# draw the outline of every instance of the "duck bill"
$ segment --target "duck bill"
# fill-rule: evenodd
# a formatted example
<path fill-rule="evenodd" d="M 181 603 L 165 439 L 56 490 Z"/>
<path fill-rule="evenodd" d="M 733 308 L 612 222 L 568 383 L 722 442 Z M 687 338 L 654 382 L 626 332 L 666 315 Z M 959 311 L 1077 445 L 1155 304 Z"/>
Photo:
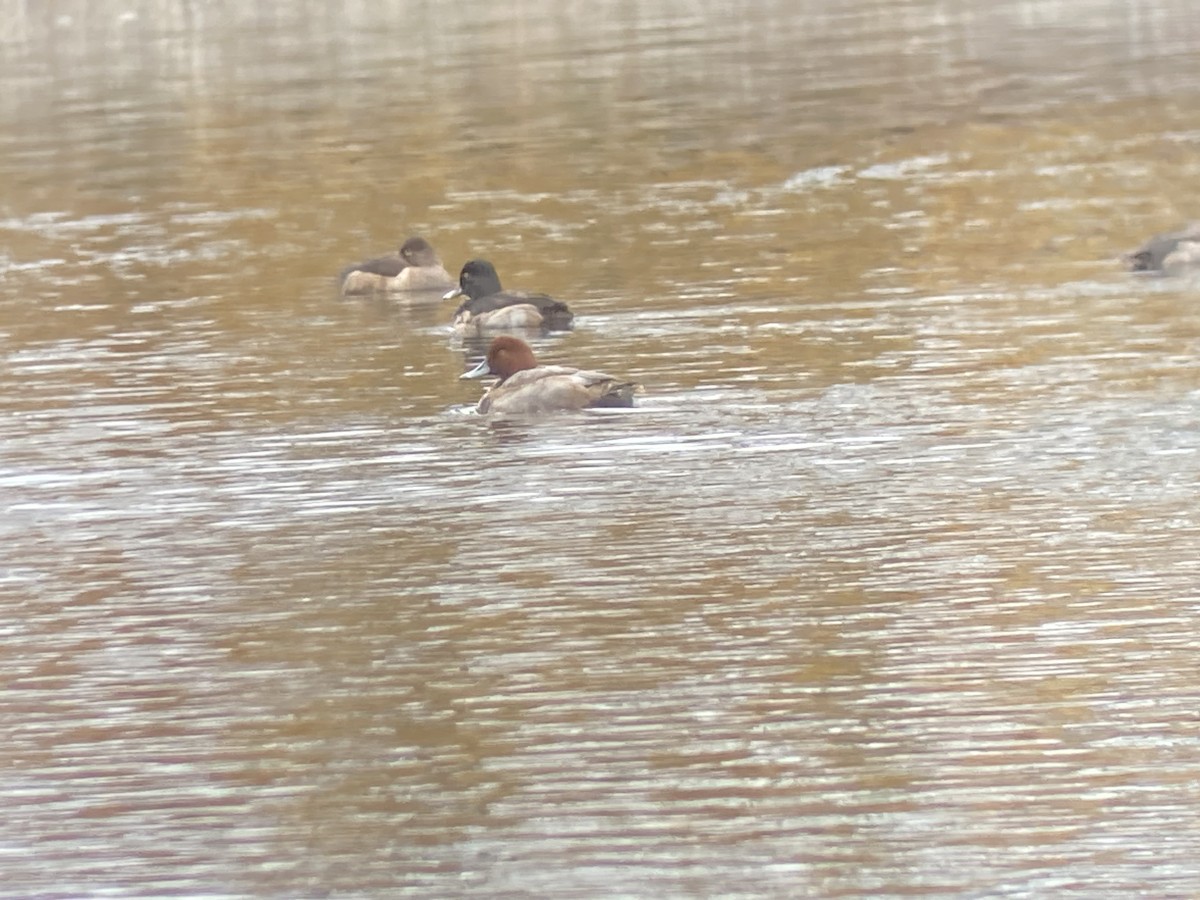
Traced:
<path fill-rule="evenodd" d="M 444 294 L 442 297 L 443 300 L 447 300 L 454 299 L 463 295 L 464 292 L 461 286 L 457 286 Z"/>
<path fill-rule="evenodd" d="M 460 380 L 469 379 L 479 379 L 492 373 L 485 358 L 474 368 L 460 375 Z"/>

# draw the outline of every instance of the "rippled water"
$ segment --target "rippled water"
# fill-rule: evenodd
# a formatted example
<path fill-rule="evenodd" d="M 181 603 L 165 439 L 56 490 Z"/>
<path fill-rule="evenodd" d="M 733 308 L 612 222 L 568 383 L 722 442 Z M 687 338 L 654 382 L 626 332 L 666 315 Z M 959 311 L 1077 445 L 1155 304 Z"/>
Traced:
<path fill-rule="evenodd" d="M 470 0 L 452 8 L 400 2 L 275 10 L 235 4 L 7 4 L 0 63 L 0 502 L 3 692 L 0 696 L 0 892 L 3 896 L 856 897 L 1192 896 L 1200 891 L 1200 691 L 1194 678 L 1200 577 L 1197 280 L 1130 277 L 1116 256 L 1200 210 L 1194 12 L 1183 0 L 935 3 L 487 5 Z M 332 279 L 344 262 L 387 251 L 409 233 L 428 235 L 452 270 L 472 255 L 492 258 L 508 285 L 561 295 L 577 311 L 577 330 L 536 341 L 540 357 L 635 377 L 647 387 L 635 411 L 500 423 L 472 413 L 480 386 L 456 378 L 479 349 L 448 334 L 449 304 L 337 299 Z"/>

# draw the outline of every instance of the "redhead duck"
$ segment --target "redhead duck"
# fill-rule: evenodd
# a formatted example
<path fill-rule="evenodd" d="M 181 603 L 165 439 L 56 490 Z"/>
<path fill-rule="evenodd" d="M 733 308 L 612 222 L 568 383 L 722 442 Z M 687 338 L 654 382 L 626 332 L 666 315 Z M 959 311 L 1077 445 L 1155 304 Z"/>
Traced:
<path fill-rule="evenodd" d="M 476 379 L 491 374 L 500 379 L 484 394 L 477 407 L 479 413 L 527 414 L 601 407 L 633 407 L 633 394 L 640 388 L 633 382 L 622 382 L 606 374 L 567 367 L 538 365 L 532 350 L 527 343 L 513 336 L 504 335 L 493 338 L 485 358 L 475 368 L 461 375 L 460 379 Z"/>
<path fill-rule="evenodd" d="M 443 300 L 467 296 L 454 313 L 453 326 L 457 332 L 478 334 L 488 331 L 511 329 L 569 330 L 572 326 L 573 314 L 565 304 L 546 295 L 504 291 L 494 266 L 486 260 L 477 259 L 466 262 L 460 273 L 459 286 L 445 294 Z"/>
<path fill-rule="evenodd" d="M 441 290 L 453 284 L 453 280 L 444 267 L 433 247 L 423 238 L 414 236 L 406 240 L 396 255 L 373 259 L 349 266 L 339 276 L 342 295 L 368 294 L 381 291 L 408 291 Z"/>
<path fill-rule="evenodd" d="M 1124 257 L 1131 271 L 1177 275 L 1189 269 L 1200 267 L 1200 223 L 1194 223 L 1176 231 L 1153 236 L 1140 247 Z"/>

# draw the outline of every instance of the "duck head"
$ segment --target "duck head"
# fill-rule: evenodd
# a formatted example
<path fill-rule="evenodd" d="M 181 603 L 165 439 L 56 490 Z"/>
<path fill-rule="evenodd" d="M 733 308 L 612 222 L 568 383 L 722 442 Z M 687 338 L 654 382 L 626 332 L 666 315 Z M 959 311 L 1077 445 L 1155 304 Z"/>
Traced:
<path fill-rule="evenodd" d="M 491 343 L 485 357 L 476 367 L 461 375 L 459 379 L 477 379 L 492 374 L 503 381 L 517 372 L 538 367 L 532 348 L 521 339 L 508 335 L 503 335 L 495 338 Z"/>
<path fill-rule="evenodd" d="M 488 261 L 480 259 L 473 259 L 464 264 L 460 272 L 459 281 L 459 287 L 453 289 L 444 295 L 442 299 L 453 299 L 460 296 L 465 295 L 472 299 L 476 299 L 496 293 L 501 292 L 501 284 L 497 273 L 493 265 Z"/>
<path fill-rule="evenodd" d="M 440 266 L 441 262 L 433 248 L 424 238 L 414 236 L 407 239 L 400 248 L 399 253 L 406 263 L 413 266 Z"/>

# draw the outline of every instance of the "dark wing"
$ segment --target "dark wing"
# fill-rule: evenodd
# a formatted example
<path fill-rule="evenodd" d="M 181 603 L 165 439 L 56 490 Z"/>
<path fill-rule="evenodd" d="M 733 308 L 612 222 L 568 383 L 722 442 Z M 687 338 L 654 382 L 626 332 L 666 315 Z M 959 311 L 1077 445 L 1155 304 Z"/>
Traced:
<path fill-rule="evenodd" d="M 566 304 L 543 294 L 532 294 L 504 291 L 473 299 L 469 298 L 463 301 L 454 313 L 455 320 L 464 311 L 469 312 L 472 318 L 477 316 L 513 305 L 528 304 L 535 306 L 544 318 L 543 327 L 549 330 L 567 330 L 572 326 L 573 314 Z"/>
<path fill-rule="evenodd" d="M 342 279 L 351 272 L 358 271 L 389 277 L 395 277 L 404 269 L 408 267 L 408 263 L 404 260 L 397 256 L 387 256 L 373 259 L 349 266 L 342 271 Z"/>

